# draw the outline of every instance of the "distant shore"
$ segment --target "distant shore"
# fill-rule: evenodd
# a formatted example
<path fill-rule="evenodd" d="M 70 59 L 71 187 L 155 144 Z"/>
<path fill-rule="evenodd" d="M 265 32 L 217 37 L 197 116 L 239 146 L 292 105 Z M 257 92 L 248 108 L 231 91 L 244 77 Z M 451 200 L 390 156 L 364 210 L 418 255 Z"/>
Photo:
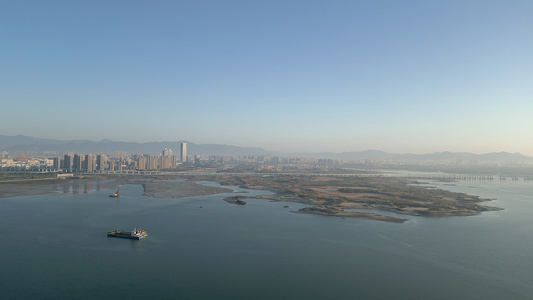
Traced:
<path fill-rule="evenodd" d="M 352 212 L 341 208 L 333 207 L 318 206 L 309 207 L 303 208 L 295 212 L 299 214 L 314 214 L 319 215 L 339 217 L 348 218 L 363 218 L 381 221 L 396 223 L 402 223 L 408 220 L 408 219 L 399 218 L 372 213 L 360 212 Z"/>
<path fill-rule="evenodd" d="M 138 183 L 144 186 L 144 195 L 149 197 L 160 198 L 182 198 L 227 193 L 233 192 L 232 189 L 217 187 L 206 186 L 193 181 L 180 181 L 178 182 L 174 181 L 155 180 L 138 182 Z"/>

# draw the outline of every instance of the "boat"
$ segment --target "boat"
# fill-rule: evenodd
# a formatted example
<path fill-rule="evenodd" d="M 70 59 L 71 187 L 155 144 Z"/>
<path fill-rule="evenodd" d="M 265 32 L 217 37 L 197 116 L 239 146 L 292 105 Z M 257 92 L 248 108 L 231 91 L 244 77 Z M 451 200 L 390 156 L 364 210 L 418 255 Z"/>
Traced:
<path fill-rule="evenodd" d="M 135 228 L 134 230 L 130 232 L 122 231 L 118 229 L 113 231 L 108 232 L 108 237 L 115 237 L 120 238 L 133 239 L 138 240 L 146 238 L 148 235 L 146 231 L 142 229 L 137 229 Z"/>
<path fill-rule="evenodd" d="M 120 195 L 119 191 L 119 187 L 118 185 L 116 192 L 115 193 L 110 195 L 109 197 L 119 197 Z"/>

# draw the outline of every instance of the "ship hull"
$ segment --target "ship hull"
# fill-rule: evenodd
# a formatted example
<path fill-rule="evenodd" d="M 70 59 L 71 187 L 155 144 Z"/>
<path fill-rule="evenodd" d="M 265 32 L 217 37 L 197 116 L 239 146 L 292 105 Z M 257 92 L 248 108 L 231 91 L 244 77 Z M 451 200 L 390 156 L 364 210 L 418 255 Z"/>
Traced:
<path fill-rule="evenodd" d="M 143 235 L 134 235 L 129 232 L 113 231 L 112 232 L 108 232 L 108 237 L 111 237 L 129 239 L 138 240 L 146 238 L 148 235 L 147 233 Z"/>
<path fill-rule="evenodd" d="M 115 193 L 110 195 L 110 197 L 119 197 L 120 195 L 119 190 L 120 186 L 118 187 L 117 188 L 117 189 Z"/>

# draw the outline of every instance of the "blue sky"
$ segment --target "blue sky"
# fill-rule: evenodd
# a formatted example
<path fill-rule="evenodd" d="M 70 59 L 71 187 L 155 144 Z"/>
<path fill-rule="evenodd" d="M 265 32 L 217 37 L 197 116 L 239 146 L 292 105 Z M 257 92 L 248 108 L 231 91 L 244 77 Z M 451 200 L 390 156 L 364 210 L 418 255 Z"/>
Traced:
<path fill-rule="evenodd" d="M 533 154 L 533 1 L 269 1 L 1 1 L 0 7 L 0 135 L 21 134 L 43 138 L 135 141 L 139 142 L 187 140 L 194 143 L 211 143 L 261 147 L 268 150 L 296 152 L 338 152 L 377 149 L 395 153 L 425 153 L 443 151 L 483 153 L 501 151 Z"/>

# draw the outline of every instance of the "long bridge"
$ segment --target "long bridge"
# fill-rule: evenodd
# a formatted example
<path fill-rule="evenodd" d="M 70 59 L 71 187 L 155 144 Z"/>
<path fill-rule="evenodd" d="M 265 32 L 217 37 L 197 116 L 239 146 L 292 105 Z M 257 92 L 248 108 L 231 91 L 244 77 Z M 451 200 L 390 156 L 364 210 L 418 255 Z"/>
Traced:
<path fill-rule="evenodd" d="M 292 173 L 288 172 L 282 173 L 278 172 L 274 173 L 256 172 L 217 172 L 217 170 L 185 171 L 138 170 L 88 170 L 82 170 L 80 171 L 74 170 L 70 172 L 63 172 L 59 170 L 43 170 L 9 171 L 4 171 L 0 172 L 6 174 L 13 174 L 17 173 L 24 174 L 72 174 L 72 176 L 97 175 L 141 176 L 145 175 L 152 176 L 251 176 L 307 176 L 342 177 L 401 177 L 415 179 L 444 180 L 457 181 L 492 181 L 496 180 L 503 181 L 533 181 L 533 176 L 499 174 L 495 175 L 483 174 L 458 174 L 430 172 L 424 173 L 417 172 L 413 173 L 406 172 L 396 173 L 307 173 L 303 172 L 299 173 L 294 172 Z"/>

